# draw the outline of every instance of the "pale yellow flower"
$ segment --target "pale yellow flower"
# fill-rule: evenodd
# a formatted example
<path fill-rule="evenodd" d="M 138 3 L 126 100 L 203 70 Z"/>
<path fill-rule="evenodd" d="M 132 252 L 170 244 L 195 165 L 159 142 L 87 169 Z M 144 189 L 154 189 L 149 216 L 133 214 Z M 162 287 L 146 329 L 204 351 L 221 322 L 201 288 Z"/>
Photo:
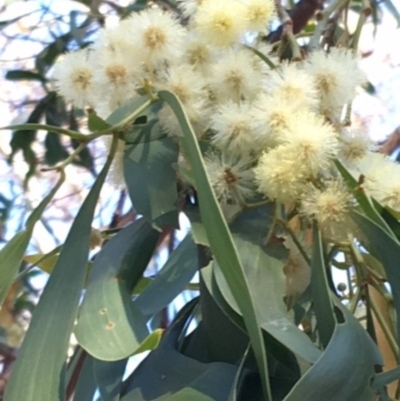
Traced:
<path fill-rule="evenodd" d="M 300 163 L 296 153 L 293 149 L 289 149 L 285 146 L 281 145 L 263 154 L 260 158 L 257 167 L 254 169 L 256 182 L 258 186 L 259 191 L 272 200 L 276 200 L 281 202 L 296 201 L 304 189 L 306 177 L 304 166 Z"/>
<path fill-rule="evenodd" d="M 276 15 L 275 5 L 273 0 L 245 0 L 245 16 L 247 21 L 247 25 L 248 29 L 256 31 L 265 32 L 268 25 Z"/>
<path fill-rule="evenodd" d="M 222 151 L 228 151 L 236 155 L 246 155 L 257 146 L 254 138 L 253 121 L 251 114 L 251 104 L 243 102 L 238 104 L 233 102 L 227 102 L 227 103 L 220 105 L 211 117 L 210 126 L 214 133 L 212 138 L 212 142 L 216 147 Z"/>
<path fill-rule="evenodd" d="M 208 153 L 204 159 L 209 179 L 218 200 L 223 203 L 234 202 L 232 203 L 240 204 L 255 195 L 254 174 L 252 168 L 253 161 L 250 158 L 233 156 L 223 151 L 221 154 L 212 153 Z"/>
<path fill-rule="evenodd" d="M 283 131 L 282 137 L 283 143 L 295 153 L 297 158 L 304 166 L 310 178 L 315 177 L 320 173 L 329 168 L 333 159 L 338 155 L 339 147 L 338 136 L 331 125 L 324 123 L 323 119 L 310 112 L 305 111 L 300 113 L 296 114 L 296 118 L 291 121 L 288 128 Z"/>
<path fill-rule="evenodd" d="M 127 20 L 128 28 L 125 34 L 129 36 L 134 44 L 135 42 L 136 52 L 135 56 L 138 63 L 142 62 L 146 64 L 148 68 L 156 68 L 158 63 L 165 61 L 173 61 L 180 57 L 182 53 L 185 31 L 178 21 L 173 17 L 171 13 L 163 12 L 157 8 L 151 8 L 138 13 L 133 13 L 131 17 Z"/>
<path fill-rule="evenodd" d="M 245 50 L 234 51 L 230 50 L 220 58 L 216 63 L 211 66 L 209 78 L 211 89 L 219 101 L 233 100 L 238 102 L 244 99 L 251 100 L 256 98 L 261 89 L 263 78 L 263 72 L 254 61 L 254 56 L 249 52 Z"/>
<path fill-rule="evenodd" d="M 199 6 L 194 20 L 198 31 L 205 40 L 217 46 L 221 46 L 226 47 L 239 40 L 244 33 L 247 27 L 246 10 L 243 4 L 237 0 L 216 0 L 203 2 Z"/>
<path fill-rule="evenodd" d="M 373 197 L 385 206 L 387 206 L 397 211 L 400 211 L 400 165 L 391 161 L 388 157 L 380 153 L 368 152 L 366 156 L 358 162 L 356 164 L 357 171 L 363 176 L 362 181 L 362 187 L 369 195 Z"/>
<path fill-rule="evenodd" d="M 63 96 L 67 102 L 71 102 L 77 107 L 91 106 L 93 102 L 94 92 L 94 81 L 93 76 L 94 71 L 93 64 L 91 60 L 92 52 L 89 50 L 86 49 L 75 52 L 66 54 L 63 58 L 58 61 L 55 66 L 54 77 L 57 90 L 61 96 Z"/>
<path fill-rule="evenodd" d="M 337 239 L 341 237 L 346 238 L 346 233 L 348 213 L 354 202 L 352 197 L 344 183 L 338 180 L 333 180 L 324 182 L 325 188 L 321 189 L 317 188 L 311 184 L 305 187 L 305 190 L 301 197 L 301 201 L 300 214 L 311 220 L 316 220 L 324 235 L 328 237 Z"/>
<path fill-rule="evenodd" d="M 324 51 L 317 51 L 311 54 L 308 60 L 307 69 L 313 77 L 319 95 L 321 112 L 330 118 L 336 120 L 340 117 L 341 110 L 345 104 L 352 101 L 356 93 L 356 87 L 365 82 L 365 75 L 360 68 L 357 59 L 350 49 L 333 48 L 328 54 Z"/>
<path fill-rule="evenodd" d="M 339 154 L 341 159 L 347 164 L 351 166 L 355 162 L 365 157 L 369 152 L 377 150 L 377 146 L 372 140 L 368 133 L 361 129 L 344 128 L 341 133 L 339 138 L 340 144 L 340 149 Z"/>
<path fill-rule="evenodd" d="M 271 95 L 274 98 L 280 98 L 296 107 L 315 107 L 318 101 L 318 95 L 312 76 L 297 63 L 287 64 L 289 63 L 284 63 L 276 70 L 270 74 L 269 84 L 272 90 Z"/>

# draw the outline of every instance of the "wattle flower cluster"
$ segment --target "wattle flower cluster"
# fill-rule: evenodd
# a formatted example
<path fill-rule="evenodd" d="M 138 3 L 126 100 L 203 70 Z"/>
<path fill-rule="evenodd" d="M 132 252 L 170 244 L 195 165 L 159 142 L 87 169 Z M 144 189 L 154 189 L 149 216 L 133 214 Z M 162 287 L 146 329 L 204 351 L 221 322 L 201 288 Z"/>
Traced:
<path fill-rule="evenodd" d="M 204 156 L 211 183 L 220 202 L 225 205 L 245 205 L 261 195 L 270 200 L 283 203 L 288 211 L 297 210 L 300 217 L 308 221 L 316 219 L 327 238 L 337 238 L 346 234 L 347 215 L 350 209 L 357 206 L 335 167 L 334 160 L 339 159 L 357 178 L 364 174 L 363 189 L 385 205 L 400 212 L 400 167 L 379 153 L 365 132 L 347 127 L 344 122 L 347 109 L 365 78 L 352 51 L 338 48 L 310 53 L 303 62 L 279 62 L 269 47 L 260 40 L 275 17 L 274 1 L 270 0 L 181 0 L 180 5 L 186 24 L 181 24 L 175 16 L 155 8 L 132 14 L 115 28 L 103 29 L 95 46 L 65 56 L 57 65 L 54 76 L 59 93 L 77 107 L 91 107 L 104 119 L 116 108 L 131 98 L 143 94 L 149 87 L 154 93 L 162 89 L 171 90 L 180 98 L 198 137 L 209 142 L 209 149 Z M 162 128 L 168 135 L 178 138 L 182 135 L 178 122 L 169 106 L 163 106 L 158 116 Z M 124 145 L 122 140 L 115 161 L 113 180 L 117 186 L 122 183 L 121 162 Z M 273 70 L 263 59 L 242 44 L 254 37 L 251 45 L 275 63 Z"/>

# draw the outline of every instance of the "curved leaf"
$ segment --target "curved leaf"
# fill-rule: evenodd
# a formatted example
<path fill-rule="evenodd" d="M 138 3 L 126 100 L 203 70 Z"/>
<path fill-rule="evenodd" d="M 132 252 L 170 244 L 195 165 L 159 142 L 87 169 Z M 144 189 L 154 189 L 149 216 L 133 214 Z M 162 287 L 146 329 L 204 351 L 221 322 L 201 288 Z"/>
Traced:
<path fill-rule="evenodd" d="M 320 358 L 305 374 L 283 401 L 297 401 L 301 400 L 314 401 L 376 401 L 376 395 L 369 384 L 374 374 L 374 366 L 383 364 L 376 346 L 360 324 L 348 311 L 348 310 L 337 301 L 336 306 L 340 309 L 339 313 L 343 314 L 344 323 L 337 324 L 330 342 Z"/>
<path fill-rule="evenodd" d="M 132 290 L 141 277 L 149 262 L 159 237 L 159 233 L 144 219 L 139 219 L 134 222 L 114 236 L 102 249 L 95 259 L 88 281 L 86 293 L 80 312 L 75 334 L 80 345 L 98 360 L 113 361 L 125 358 L 133 354 L 148 334 L 144 318 L 131 299 Z"/>
<path fill-rule="evenodd" d="M 313 235 L 313 252 L 311 262 L 312 271 L 311 282 L 311 286 L 313 298 L 313 303 L 317 321 L 317 327 L 319 335 L 319 338 L 325 349 L 328 344 L 334 332 L 336 324 L 330 292 L 328 284 L 325 264 L 323 256 L 321 236 L 316 224 L 314 224 Z"/>
<path fill-rule="evenodd" d="M 161 91 L 157 94 L 172 108 L 179 122 L 184 135 L 182 141 L 186 156 L 192 167 L 198 191 L 199 206 L 203 222 L 212 251 L 237 302 L 242 313 L 259 369 L 265 398 L 271 401 L 271 396 L 268 378 L 268 371 L 266 351 L 262 333 L 257 320 L 256 309 L 246 277 L 230 232 L 209 181 L 197 139 L 194 133 L 187 116 L 179 100 L 172 92 Z"/>
<path fill-rule="evenodd" d="M 158 348 L 145 359 L 126 381 L 121 396 L 121 401 L 157 401 L 170 399 L 174 400 L 183 399 L 179 397 L 185 396 L 184 400 L 191 400 L 191 394 L 202 400 L 219 401 L 226 401 L 238 368 L 229 364 L 217 362 L 204 364 L 183 355 L 177 350 L 177 342 L 191 314 L 195 303 L 191 302 L 183 308 L 177 319 L 166 332 Z"/>
<path fill-rule="evenodd" d="M 127 358 L 115 362 L 101 361 L 94 358 L 93 367 L 94 377 L 100 393 L 102 401 L 114 401 L 119 394 L 121 389 L 122 382 L 128 360 Z"/>
<path fill-rule="evenodd" d="M 178 156 L 178 144 L 171 138 L 165 138 L 160 140 L 141 143 L 133 145 L 127 146 L 124 159 L 124 175 L 130 197 L 135 209 L 157 227 L 168 225 L 178 228 L 179 226 L 178 219 L 179 211 L 177 207 L 178 196 L 176 184 L 176 173 L 172 165 L 177 162 Z"/>
<path fill-rule="evenodd" d="M 44 76 L 38 73 L 32 71 L 26 70 L 8 70 L 5 76 L 6 79 L 14 81 L 25 80 L 33 80 L 40 81 L 44 84 L 47 80 Z"/>
<path fill-rule="evenodd" d="M 352 218 L 368 239 L 368 244 L 364 244 L 368 251 L 382 263 L 392 290 L 394 303 L 396 310 L 398 316 L 400 316 L 400 271 L 399 267 L 400 249 L 400 242 L 391 235 L 390 235 L 381 227 L 367 217 L 354 211 Z M 397 321 L 397 335 L 398 343 L 400 344 L 399 335 L 400 337 L 400 319 L 398 318 Z"/>
<path fill-rule="evenodd" d="M 366 215 L 373 221 L 388 233 L 391 235 L 392 233 L 388 225 L 385 221 L 379 214 L 375 208 L 369 196 L 365 194 L 363 190 L 359 188 L 359 184 L 354 178 L 340 162 L 336 159 L 335 164 L 339 172 L 342 176 L 344 180 L 349 188 L 353 189 L 353 193 L 358 203 Z"/>
<path fill-rule="evenodd" d="M 86 355 L 82 368 L 79 373 L 79 377 L 74 392 L 73 401 L 92 401 L 97 389 L 97 385 L 94 374 L 94 366 L 95 360 L 90 355 Z"/>
<path fill-rule="evenodd" d="M 277 251 L 276 247 L 266 249 L 235 236 L 235 242 L 244 267 L 256 307 L 259 326 L 286 347 L 307 361 L 313 363 L 320 357 L 321 352 L 311 341 L 308 336 L 295 325 L 292 317 L 288 312 L 284 302 L 285 284 L 283 269 L 286 259 L 286 252 L 282 249 Z M 237 302 L 228 287 L 218 265 L 214 265 L 215 278 L 222 295 L 233 310 L 241 315 Z"/>
<path fill-rule="evenodd" d="M 184 290 L 198 269 L 197 256 L 197 248 L 190 234 L 188 234 L 185 238 L 173 252 L 164 266 L 154 279 L 142 292 L 135 301 L 135 305 L 137 306 L 144 316 L 150 317 L 158 312 L 168 305 L 178 295 Z"/>
<path fill-rule="evenodd" d="M 35 309 L 29 328 L 15 364 L 5 392 L 5 401 L 52 401 L 65 400 L 65 395 L 62 390 L 63 374 L 63 368 L 67 355 L 71 333 L 74 323 L 86 272 L 85 267 L 87 263 L 90 246 L 91 225 L 99 194 L 113 158 L 109 157 L 104 167 L 76 216 L 52 274 Z"/>
<path fill-rule="evenodd" d="M 35 224 L 40 218 L 44 210 L 52 199 L 64 181 L 64 177 L 63 174 L 56 185 L 31 214 L 25 225 L 25 230 L 18 233 L 0 250 L 0 305 L 3 303 L 8 291 L 14 280 L 21 265 L 25 252 L 30 240 Z"/>

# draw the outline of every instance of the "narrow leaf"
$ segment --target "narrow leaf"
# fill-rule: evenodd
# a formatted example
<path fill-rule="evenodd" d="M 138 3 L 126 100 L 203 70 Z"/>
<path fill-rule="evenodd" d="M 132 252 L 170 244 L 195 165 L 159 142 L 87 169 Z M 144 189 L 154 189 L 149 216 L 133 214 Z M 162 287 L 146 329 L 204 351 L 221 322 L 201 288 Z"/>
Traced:
<path fill-rule="evenodd" d="M 320 340 L 325 349 L 327 347 L 335 329 L 336 324 L 327 277 L 326 267 L 324 262 L 321 237 L 320 232 L 316 224 L 314 224 L 313 235 L 313 252 L 311 262 L 312 273 L 311 280 L 311 285 L 313 297 L 313 303 L 317 321 L 317 327 Z"/>
<path fill-rule="evenodd" d="M 35 72 L 24 70 L 11 70 L 7 72 L 5 76 L 6 79 L 15 81 L 20 80 L 35 80 L 43 82 L 43 83 L 47 81 L 45 77 L 44 77 L 40 74 Z"/>
<path fill-rule="evenodd" d="M 56 263 L 58 259 L 59 254 L 33 254 L 31 255 L 27 255 L 23 257 L 23 260 L 28 263 L 37 266 L 46 273 L 51 274 Z"/>
<path fill-rule="evenodd" d="M 183 142 L 185 153 L 192 167 L 198 191 L 199 206 L 207 236 L 212 250 L 231 291 L 235 298 L 242 313 L 258 365 L 262 382 L 265 399 L 271 401 L 268 369 L 266 352 L 261 329 L 258 323 L 255 307 L 244 271 L 230 232 L 209 181 L 199 146 L 195 135 L 185 112 L 179 100 L 172 92 L 160 91 L 158 95 L 163 100 L 172 108 L 179 122 L 184 135 Z"/>
<path fill-rule="evenodd" d="M 336 160 L 335 163 L 337 168 L 339 172 L 342 176 L 348 187 L 353 190 L 353 193 L 360 206 L 366 215 L 377 224 L 383 228 L 387 233 L 392 234 L 390 228 L 374 207 L 372 202 L 370 198 L 364 192 L 359 186 L 358 182 L 354 178 L 340 162 L 341 161 Z"/>
<path fill-rule="evenodd" d="M 97 384 L 95 380 L 94 371 L 94 366 L 95 360 L 90 355 L 86 355 L 82 368 L 79 373 L 78 379 L 74 393 L 73 401 L 92 401 L 94 396 L 97 389 Z"/>
<path fill-rule="evenodd" d="M 139 219 L 122 230 L 111 239 L 102 249 L 95 259 L 89 278 L 85 297 L 80 310 L 79 319 L 75 330 L 75 334 L 80 345 L 98 360 L 113 361 L 125 358 L 132 355 L 141 344 L 148 334 L 145 321 L 137 306 L 132 301 L 131 294 L 134 287 L 141 277 L 149 262 L 159 237 L 159 233 L 144 219 Z"/>
<path fill-rule="evenodd" d="M 14 280 L 21 265 L 25 251 L 29 243 L 35 224 L 40 218 L 44 210 L 64 181 L 64 176 L 61 176 L 60 180 L 52 190 L 41 202 L 31 214 L 26 223 L 24 230 L 16 234 L 0 251 L 0 305 L 2 304 L 8 291 Z"/>
<path fill-rule="evenodd" d="M 391 370 L 377 374 L 374 378 L 372 382 L 372 387 L 376 389 L 378 389 L 382 388 L 395 381 L 400 379 L 400 366 L 397 367 Z"/>
<path fill-rule="evenodd" d="M 85 277 L 90 244 L 91 225 L 99 194 L 113 158 L 109 157 L 103 169 L 84 202 L 73 223 L 54 270 L 35 309 L 29 328 L 15 364 L 5 392 L 5 401 L 65 401 L 65 395 L 62 389 L 64 371 L 63 367 L 66 359 L 69 342 Z"/>
<path fill-rule="evenodd" d="M 110 127 L 111 125 L 112 124 L 108 123 L 98 116 L 94 110 L 91 110 L 88 115 L 88 126 L 89 130 L 93 132 L 97 131 L 101 131 L 106 129 Z"/>
<path fill-rule="evenodd" d="M 117 361 L 111 362 L 94 359 L 93 367 L 94 375 L 101 397 L 101 401 L 115 401 L 116 397 L 119 401 L 119 396 L 123 379 L 125 372 L 128 358 Z"/>
<path fill-rule="evenodd" d="M 182 354 L 177 350 L 179 338 L 192 313 L 196 300 L 184 306 L 174 323 L 168 328 L 157 349 L 150 354 L 128 378 L 124 383 L 123 390 L 120 397 L 121 401 L 160 401 L 184 394 L 183 400 L 192 400 L 191 396 L 195 395 L 211 401 L 226 401 L 237 370 L 236 366 L 225 363 L 217 362 L 206 364 L 201 363 Z"/>
<path fill-rule="evenodd" d="M 174 300 L 174 298 L 182 292 L 193 277 L 198 268 L 197 257 L 197 248 L 190 234 L 189 233 L 172 254 L 164 266 L 154 279 L 139 296 L 135 301 L 136 306 L 139 308 L 143 315 L 149 317 L 155 314 L 161 310 Z"/>
<path fill-rule="evenodd" d="M 400 251 L 400 242 L 392 236 L 388 234 L 385 230 L 367 217 L 359 213 L 355 212 L 351 216 L 368 240 L 368 243 L 364 244 L 368 251 L 382 263 L 392 290 L 395 308 L 398 316 L 400 316 L 400 271 L 399 267 Z M 400 325 L 400 319 L 397 319 L 397 336 L 399 345 Z"/>
<path fill-rule="evenodd" d="M 241 258 L 242 264 L 245 268 L 248 281 L 252 290 L 252 296 L 256 305 L 258 321 L 262 329 L 290 350 L 300 356 L 305 360 L 314 364 L 321 354 L 319 349 L 311 342 L 308 336 L 295 325 L 290 315 L 284 302 L 285 288 L 285 280 L 283 269 L 286 260 L 277 251 L 276 247 L 271 247 L 265 250 L 260 247 L 240 238 L 235 237 L 235 242 Z M 217 284 L 223 296 L 228 304 L 236 313 L 241 314 L 236 301 L 227 287 L 226 283 L 222 276 L 219 267 L 215 266 L 214 272 Z"/>
<path fill-rule="evenodd" d="M 156 227 L 169 226 L 179 227 L 178 219 L 179 211 L 177 207 L 178 195 L 176 185 L 176 173 L 172 165 L 177 162 L 178 156 L 178 144 L 171 138 L 164 138 L 164 139 L 127 146 L 124 159 L 124 175 L 130 197 L 132 201 L 134 208 Z"/>
<path fill-rule="evenodd" d="M 312 401 L 376 401 L 376 395 L 369 383 L 374 374 L 375 365 L 381 365 L 382 361 L 378 349 L 364 329 L 360 324 L 339 301 L 335 304 L 338 312 L 343 315 L 344 322 L 337 324 L 330 342 L 320 358 L 305 374 L 294 387 L 284 401 L 297 401 L 301 400 Z"/>

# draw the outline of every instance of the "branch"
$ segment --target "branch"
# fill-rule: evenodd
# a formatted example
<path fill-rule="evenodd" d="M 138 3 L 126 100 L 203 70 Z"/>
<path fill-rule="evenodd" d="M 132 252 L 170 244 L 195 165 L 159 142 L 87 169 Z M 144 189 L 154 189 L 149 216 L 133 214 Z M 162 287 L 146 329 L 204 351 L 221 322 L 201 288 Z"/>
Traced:
<path fill-rule="evenodd" d="M 301 0 L 287 13 L 293 22 L 293 26 L 292 28 L 293 34 L 297 34 L 306 26 L 308 22 L 314 15 L 317 10 L 321 9 L 324 0 Z M 263 41 L 267 42 L 272 44 L 278 42 L 281 38 L 284 31 L 284 22 L 282 25 L 265 37 L 264 36 Z"/>
<path fill-rule="evenodd" d="M 281 57 L 285 47 L 285 43 L 284 39 L 286 39 L 286 42 L 289 43 L 290 47 L 292 51 L 292 61 L 300 61 L 302 58 L 300 48 L 294 35 L 293 29 L 294 23 L 292 19 L 279 0 L 275 0 L 275 4 L 277 9 L 278 15 L 281 21 L 282 25 L 282 31 L 281 36 L 282 40 L 280 45 L 280 49 L 282 52 L 277 51 L 280 57 Z"/>
<path fill-rule="evenodd" d="M 390 155 L 396 148 L 400 146 L 400 126 L 398 126 L 388 137 L 385 141 L 380 149 L 381 152 L 387 155 Z"/>

